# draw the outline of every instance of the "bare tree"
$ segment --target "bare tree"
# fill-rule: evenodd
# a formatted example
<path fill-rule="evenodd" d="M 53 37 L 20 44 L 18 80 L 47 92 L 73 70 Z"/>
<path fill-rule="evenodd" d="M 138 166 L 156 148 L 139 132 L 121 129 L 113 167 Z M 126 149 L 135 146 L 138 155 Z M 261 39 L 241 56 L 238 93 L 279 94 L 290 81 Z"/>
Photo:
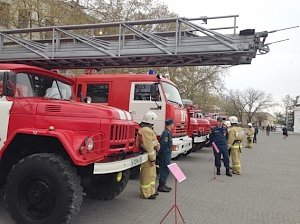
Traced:
<path fill-rule="evenodd" d="M 225 101 L 227 106 L 224 107 L 225 111 L 229 111 L 238 116 L 241 122 L 243 122 L 243 114 L 246 113 L 247 119 L 247 123 L 252 121 L 253 117 L 259 112 L 262 112 L 263 110 L 268 108 L 272 106 L 272 97 L 270 94 L 266 94 L 265 92 L 260 90 L 256 90 L 252 88 L 247 89 L 243 91 L 237 90 L 230 90 L 227 97 Z"/>
<path fill-rule="evenodd" d="M 169 73 L 171 79 L 177 86 L 181 93 L 183 97 L 191 100 L 206 112 L 214 110 L 219 103 L 219 99 L 218 94 L 224 89 L 225 89 L 223 80 L 228 71 L 225 67 L 217 66 L 198 67 L 192 66 L 188 67 L 172 68 L 168 68 L 162 71 L 165 73 Z"/>

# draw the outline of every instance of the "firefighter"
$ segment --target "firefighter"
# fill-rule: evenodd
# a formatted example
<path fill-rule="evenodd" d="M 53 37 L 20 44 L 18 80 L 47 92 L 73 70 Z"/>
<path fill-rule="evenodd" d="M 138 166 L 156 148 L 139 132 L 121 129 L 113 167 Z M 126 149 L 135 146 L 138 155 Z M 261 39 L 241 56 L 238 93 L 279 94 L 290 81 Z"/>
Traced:
<path fill-rule="evenodd" d="M 171 191 L 171 187 L 166 186 L 166 181 L 169 175 L 169 170 L 167 166 L 171 163 L 172 143 L 172 136 L 171 131 L 174 125 L 174 123 L 172 119 L 167 119 L 165 122 L 165 130 L 162 132 L 160 140 L 159 162 L 160 173 L 158 191 L 161 192 L 169 192 Z"/>
<path fill-rule="evenodd" d="M 230 116 L 229 119 L 231 123 L 231 127 L 228 134 L 228 139 L 227 143 L 229 148 L 231 149 L 232 167 L 232 172 L 235 174 L 240 175 L 241 173 L 240 153 L 241 153 L 242 144 L 244 133 L 242 128 L 238 126 L 238 118 L 234 116 Z"/>
<path fill-rule="evenodd" d="M 215 161 L 215 165 L 217 169 L 216 175 L 220 175 L 221 159 L 221 155 L 223 155 L 223 159 L 224 165 L 226 169 L 226 175 L 231 177 L 232 175 L 229 168 L 229 160 L 228 151 L 226 134 L 227 130 L 223 124 L 224 121 L 223 118 L 219 117 L 217 118 L 218 124 L 218 125 L 211 130 L 211 134 L 210 138 L 217 146 L 219 150 L 219 153 L 218 153 L 214 150 Z"/>
<path fill-rule="evenodd" d="M 157 115 L 153 111 L 148 111 L 144 116 L 142 121 L 140 125 L 141 127 L 138 132 L 140 144 L 144 151 L 148 153 L 148 160 L 144 163 L 141 166 L 140 188 L 140 192 L 141 198 L 150 199 L 155 199 L 157 195 L 155 191 L 156 169 L 156 163 L 155 165 L 156 157 L 156 151 L 159 146 L 157 139 L 156 134 L 153 130 L 154 121 L 157 119 Z"/>
<path fill-rule="evenodd" d="M 246 144 L 245 148 L 253 148 L 253 141 L 255 130 L 252 126 L 252 123 L 248 123 L 248 128 L 246 133 L 247 137 L 247 146 Z"/>
<path fill-rule="evenodd" d="M 224 124 L 227 129 L 226 133 L 226 137 L 228 140 L 228 135 L 231 125 L 230 121 L 228 120 L 224 122 Z M 229 158 L 231 154 L 231 151 L 229 147 L 228 149 L 228 154 Z"/>

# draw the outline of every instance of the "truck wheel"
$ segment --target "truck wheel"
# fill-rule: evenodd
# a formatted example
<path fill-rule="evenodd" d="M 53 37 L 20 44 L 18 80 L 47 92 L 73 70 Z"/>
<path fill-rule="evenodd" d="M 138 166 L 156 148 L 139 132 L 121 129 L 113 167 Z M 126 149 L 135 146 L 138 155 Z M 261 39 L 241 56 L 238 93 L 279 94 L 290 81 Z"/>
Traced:
<path fill-rule="evenodd" d="M 192 152 L 196 152 L 199 148 L 199 143 L 195 144 L 194 142 L 192 149 Z"/>
<path fill-rule="evenodd" d="M 139 176 L 140 172 L 140 166 L 137 166 L 130 169 L 130 179 L 135 179 Z"/>
<path fill-rule="evenodd" d="M 88 197 L 95 199 L 102 200 L 110 200 L 114 198 L 122 192 L 125 188 L 129 180 L 130 174 L 130 170 L 126 170 L 121 172 L 109 174 L 99 175 L 93 175 L 91 178 L 90 183 L 86 186 L 85 191 L 86 192 Z"/>
<path fill-rule="evenodd" d="M 190 149 L 185 153 L 182 155 L 187 156 L 193 151 L 193 148 Z"/>
<path fill-rule="evenodd" d="M 70 223 L 73 217 L 78 214 L 83 199 L 82 196 L 82 187 L 80 183 L 80 179 L 77 175 L 75 170 L 68 161 L 57 155 L 46 153 L 39 154 L 35 154 L 27 157 L 18 162 L 12 169 L 8 177 L 5 192 L 5 201 L 12 218 L 19 224 L 55 224 Z"/>

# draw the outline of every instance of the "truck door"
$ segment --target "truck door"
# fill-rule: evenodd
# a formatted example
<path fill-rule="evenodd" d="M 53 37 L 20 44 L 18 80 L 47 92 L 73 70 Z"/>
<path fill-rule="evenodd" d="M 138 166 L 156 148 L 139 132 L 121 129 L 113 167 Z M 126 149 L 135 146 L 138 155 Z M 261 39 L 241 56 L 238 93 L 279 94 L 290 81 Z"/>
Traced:
<path fill-rule="evenodd" d="M 162 94 L 162 90 L 160 84 L 151 82 L 133 82 L 131 85 L 129 111 L 132 115 L 134 120 L 139 123 L 142 121 L 143 117 L 146 112 L 151 110 L 157 114 L 158 118 L 155 122 L 154 127 L 155 132 L 160 135 L 164 129 L 165 124 L 166 108 L 166 103 L 164 98 Z"/>
<path fill-rule="evenodd" d="M 9 123 L 10 112 L 13 102 L 6 99 L 6 96 L 3 95 L 3 90 L 4 86 L 3 85 L 3 75 L 4 73 L 0 71 L 0 121 L 1 125 L 0 132 L 0 150 L 1 150 L 7 138 L 8 127 Z"/>

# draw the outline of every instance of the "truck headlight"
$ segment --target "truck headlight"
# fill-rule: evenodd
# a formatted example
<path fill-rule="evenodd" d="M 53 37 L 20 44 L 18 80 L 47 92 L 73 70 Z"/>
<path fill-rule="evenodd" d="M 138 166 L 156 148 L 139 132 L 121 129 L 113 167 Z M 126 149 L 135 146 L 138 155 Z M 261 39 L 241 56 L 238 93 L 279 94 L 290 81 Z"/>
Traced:
<path fill-rule="evenodd" d="M 88 137 L 85 142 L 86 146 L 86 149 L 89 151 L 93 150 L 94 146 L 94 142 L 93 138 L 89 137 Z"/>

